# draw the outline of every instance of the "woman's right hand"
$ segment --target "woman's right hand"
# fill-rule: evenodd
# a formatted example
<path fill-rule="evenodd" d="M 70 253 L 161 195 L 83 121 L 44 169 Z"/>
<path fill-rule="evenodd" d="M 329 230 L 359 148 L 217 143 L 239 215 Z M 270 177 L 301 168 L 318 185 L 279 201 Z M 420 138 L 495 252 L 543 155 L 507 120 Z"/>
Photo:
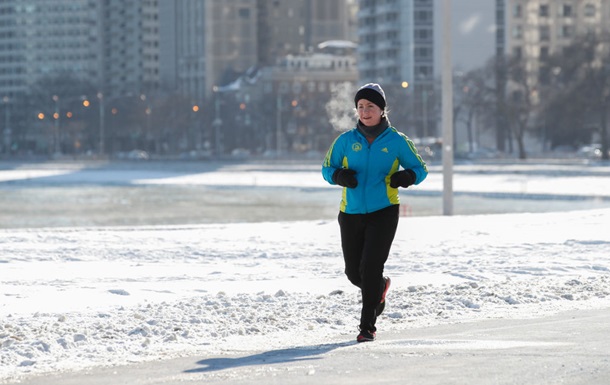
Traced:
<path fill-rule="evenodd" d="M 335 183 L 341 186 L 349 188 L 354 188 L 358 186 L 358 182 L 355 176 L 356 171 L 349 169 L 345 169 L 341 168 L 336 170 L 333 174 L 332 179 Z"/>

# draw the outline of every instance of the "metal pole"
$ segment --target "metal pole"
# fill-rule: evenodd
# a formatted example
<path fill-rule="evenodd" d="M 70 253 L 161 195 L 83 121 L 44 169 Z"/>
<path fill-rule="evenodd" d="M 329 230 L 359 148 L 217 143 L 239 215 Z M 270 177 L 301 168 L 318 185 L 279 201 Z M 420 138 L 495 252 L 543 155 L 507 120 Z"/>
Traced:
<path fill-rule="evenodd" d="M 53 95 L 53 99 L 55 103 L 55 112 L 54 116 L 55 120 L 55 154 L 60 154 L 61 149 L 60 142 L 60 134 L 59 123 L 60 115 L 59 102 L 59 98 L 57 95 Z"/>
<path fill-rule="evenodd" d="M 422 101 L 423 109 L 422 107 L 423 119 L 423 136 L 424 138 L 428 136 L 428 117 L 427 96 L 427 90 L 425 89 L 426 85 L 423 85 L 424 89 L 422 91 Z"/>
<path fill-rule="evenodd" d="M 4 152 L 9 155 L 11 148 L 11 142 L 10 135 L 11 137 L 10 119 L 10 115 L 11 111 L 9 107 L 9 102 L 10 100 L 8 96 L 4 96 L 3 100 L 5 109 L 5 124 L 3 134 L 4 132 L 3 142 L 4 140 Z"/>
<path fill-rule="evenodd" d="M 104 96 L 100 91 L 97 95 L 99 102 L 99 122 L 100 126 L 99 139 L 99 153 L 102 157 L 105 152 L 105 113 Z"/>
<path fill-rule="evenodd" d="M 215 152 L 216 157 L 220 157 L 223 153 L 222 144 L 221 137 L 220 139 L 222 121 L 220 115 L 220 107 L 219 92 L 217 87 L 215 85 L 214 89 L 215 95 L 215 118 L 212 124 L 214 128 L 215 132 Z"/>
<path fill-rule="evenodd" d="M 281 93 L 278 93 L 277 103 L 276 110 L 277 110 L 276 117 L 276 157 L 278 157 L 279 159 L 281 148 L 281 111 L 282 97 Z"/>
<path fill-rule="evenodd" d="M 444 0 L 443 5 L 443 40 L 442 44 L 443 48 L 442 57 L 442 110 L 443 144 L 442 158 L 443 168 L 443 215 L 453 215 L 453 127 L 453 121 L 452 116 L 453 106 L 452 99 L 453 91 L 452 87 L 451 32 L 451 0 Z"/>

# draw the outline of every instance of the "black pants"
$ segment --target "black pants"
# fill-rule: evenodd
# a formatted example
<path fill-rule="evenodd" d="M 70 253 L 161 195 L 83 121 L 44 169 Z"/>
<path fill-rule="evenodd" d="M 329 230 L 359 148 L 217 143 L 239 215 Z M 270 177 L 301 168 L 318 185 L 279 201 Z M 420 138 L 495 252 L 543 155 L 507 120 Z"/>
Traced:
<path fill-rule="evenodd" d="M 385 284 L 383 277 L 384 265 L 388 257 L 398 224 L 399 214 L 399 205 L 394 205 L 369 214 L 347 214 L 340 211 L 338 219 L 340 227 L 342 249 L 345 261 L 345 272 L 349 280 L 362 291 L 362 312 L 359 326 L 361 330 L 377 331 L 375 325 L 377 316 L 376 308 L 380 301 Z"/>

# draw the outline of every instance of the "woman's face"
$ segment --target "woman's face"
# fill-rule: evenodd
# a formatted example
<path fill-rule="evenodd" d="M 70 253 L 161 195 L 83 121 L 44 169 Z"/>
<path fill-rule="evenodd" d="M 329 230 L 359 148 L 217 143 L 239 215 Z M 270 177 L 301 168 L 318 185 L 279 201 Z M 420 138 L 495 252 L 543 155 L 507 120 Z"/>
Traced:
<path fill-rule="evenodd" d="M 358 116 L 361 122 L 366 126 L 374 126 L 380 123 L 383 112 L 380 107 L 368 100 L 364 99 L 360 99 L 357 104 L 357 110 Z"/>

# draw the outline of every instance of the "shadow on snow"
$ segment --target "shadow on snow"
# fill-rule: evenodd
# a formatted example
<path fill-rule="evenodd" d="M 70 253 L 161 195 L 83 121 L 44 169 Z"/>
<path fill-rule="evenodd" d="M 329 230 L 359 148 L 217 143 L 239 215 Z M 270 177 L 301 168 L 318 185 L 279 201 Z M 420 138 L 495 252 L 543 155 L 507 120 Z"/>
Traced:
<path fill-rule="evenodd" d="M 274 350 L 236 358 L 213 358 L 201 360 L 196 363 L 202 367 L 186 370 L 185 373 L 197 373 L 218 371 L 240 367 L 296 362 L 314 360 L 320 359 L 322 355 L 338 348 L 355 345 L 357 341 L 351 341 L 339 343 L 318 345 Z"/>

